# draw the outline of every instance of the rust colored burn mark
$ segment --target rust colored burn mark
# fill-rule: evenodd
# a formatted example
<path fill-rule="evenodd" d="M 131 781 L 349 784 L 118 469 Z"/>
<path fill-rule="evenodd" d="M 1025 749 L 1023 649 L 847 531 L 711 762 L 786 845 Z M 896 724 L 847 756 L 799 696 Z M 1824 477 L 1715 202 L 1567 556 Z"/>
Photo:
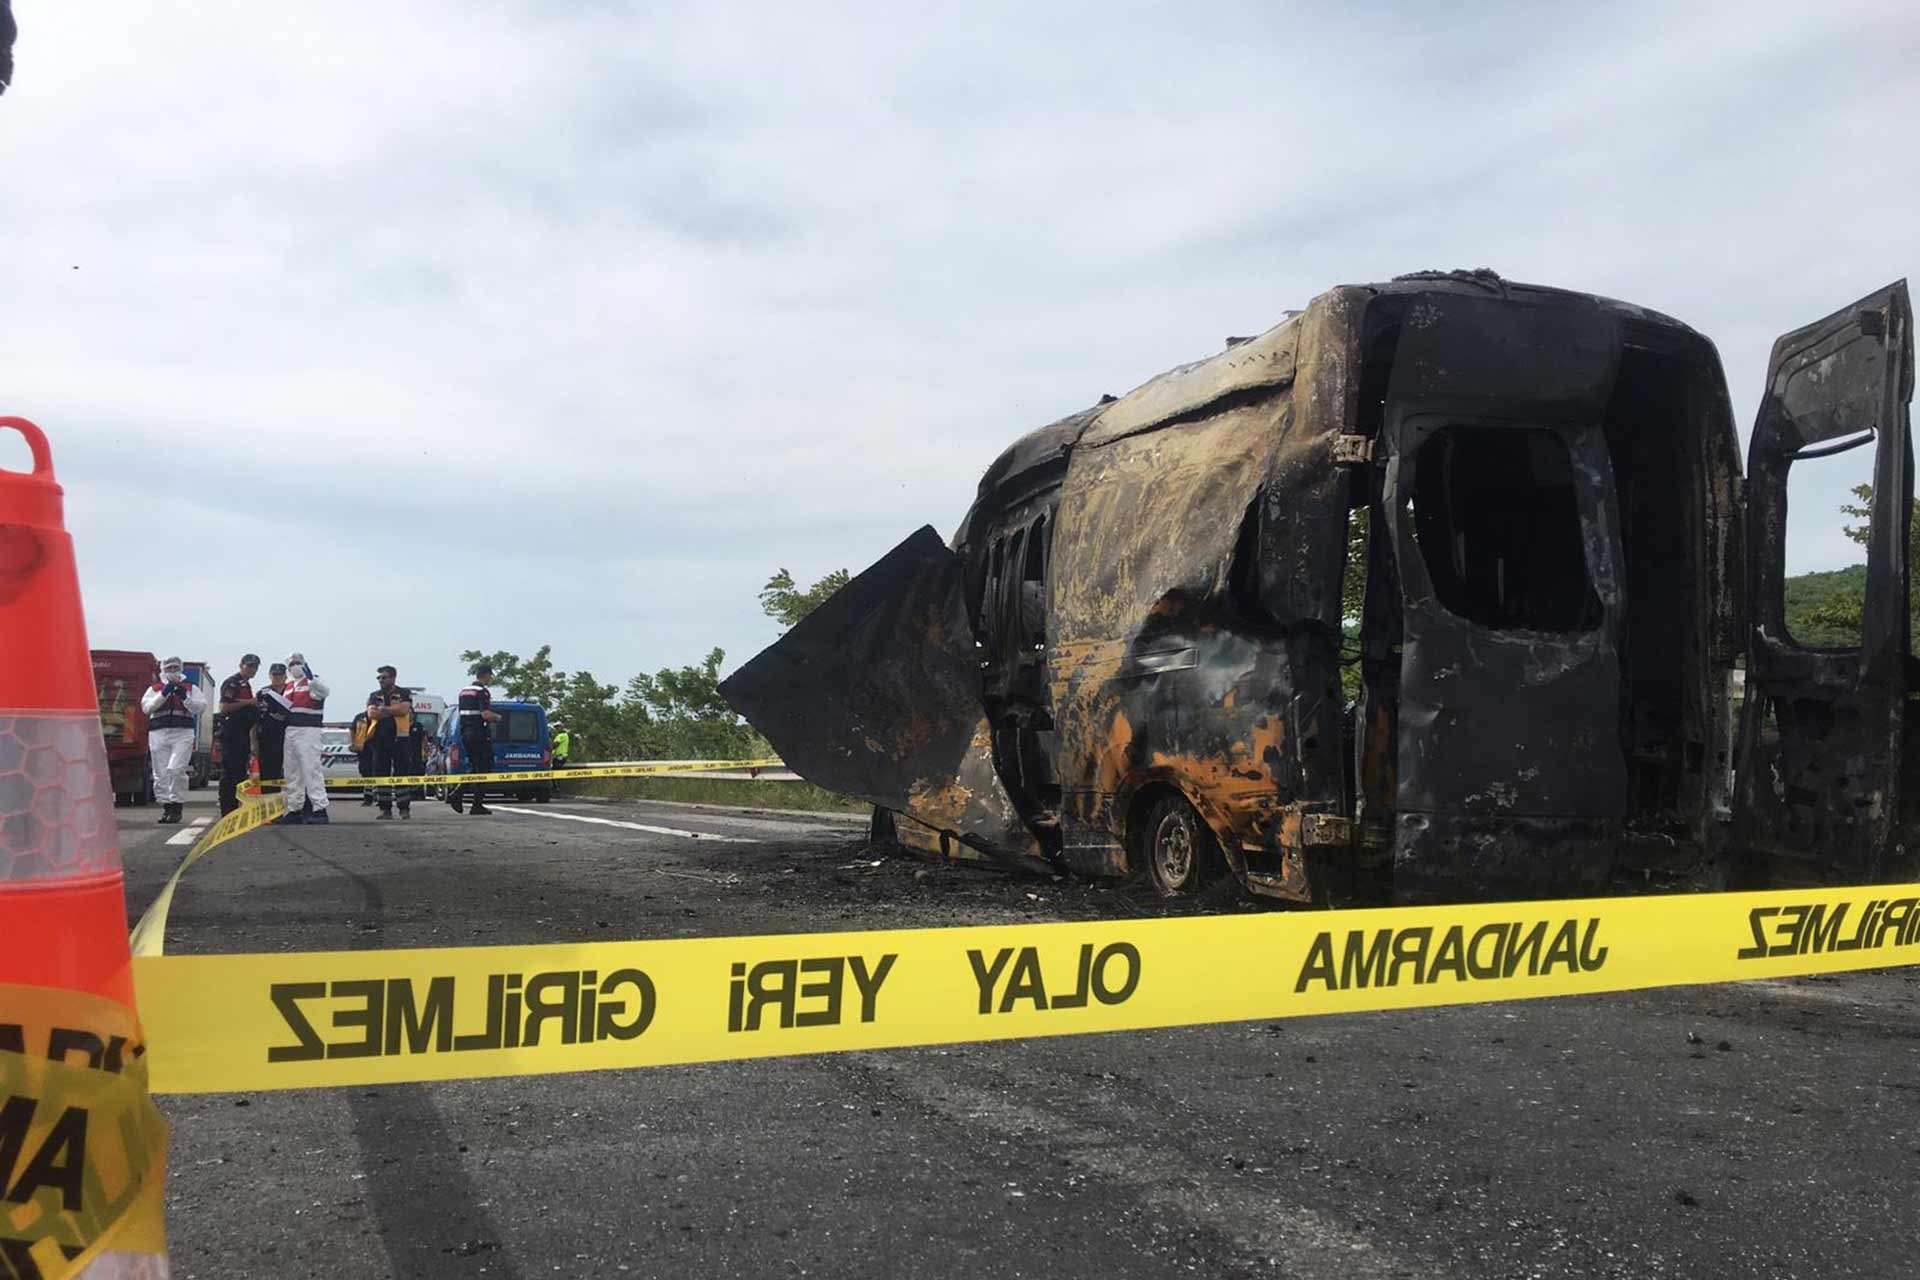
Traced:
<path fill-rule="evenodd" d="M 1360 784 L 1368 813 L 1377 815 L 1391 812 L 1394 800 L 1395 782 L 1395 745 L 1392 738 L 1392 719 L 1389 711 L 1384 705 L 1370 704 L 1360 771 Z"/>
<path fill-rule="evenodd" d="M 1269 714 L 1255 722 L 1247 739 L 1230 743 L 1225 752 L 1218 756 L 1189 752 L 1154 752 L 1148 761 L 1153 771 L 1172 778 L 1218 828 L 1222 828 L 1235 840 L 1249 840 L 1271 844 L 1271 836 L 1261 828 L 1268 825 L 1268 816 L 1248 804 L 1262 795 L 1277 797 L 1280 770 L 1284 762 L 1285 728 L 1281 717 Z M 1283 818 L 1280 843 L 1298 848 L 1298 821 L 1295 817 L 1290 836 Z"/>
<path fill-rule="evenodd" d="M 1116 712 L 1105 742 L 1098 755 L 1095 787 L 1100 793 L 1111 794 L 1116 793 L 1131 770 L 1130 764 L 1134 735 L 1133 727 L 1124 712 Z"/>
<path fill-rule="evenodd" d="M 974 805 L 975 797 L 971 791 L 955 779 L 938 783 L 923 780 L 915 785 L 911 793 L 909 812 L 916 818 L 937 829 L 950 830 L 957 828 L 963 816 Z"/>
<path fill-rule="evenodd" d="M 924 709 L 916 708 L 900 727 L 896 739 L 899 750 L 903 753 L 912 753 L 931 741 L 938 729 L 937 725 Z"/>

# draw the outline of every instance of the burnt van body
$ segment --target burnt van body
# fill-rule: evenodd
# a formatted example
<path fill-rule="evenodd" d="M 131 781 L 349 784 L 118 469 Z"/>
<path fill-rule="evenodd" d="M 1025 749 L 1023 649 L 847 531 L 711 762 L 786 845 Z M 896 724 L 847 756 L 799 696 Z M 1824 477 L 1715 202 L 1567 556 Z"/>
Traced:
<path fill-rule="evenodd" d="M 728 680 L 723 691 L 803 777 L 878 805 L 907 843 L 1092 875 L 1144 874 L 1170 894 L 1230 873 L 1254 893 L 1291 901 L 1437 900 L 1600 892 L 1624 884 L 1882 880 L 1911 870 L 1902 833 L 1912 339 L 1905 285 L 1893 286 L 1777 343 L 1744 484 L 1725 380 L 1713 344 L 1679 321 L 1624 303 L 1474 273 L 1433 273 L 1329 291 L 1273 329 L 1027 435 L 995 461 L 951 544 L 923 528 Z M 1859 649 L 1810 650 L 1783 625 L 1785 478 L 1794 461 L 1857 445 L 1876 450 L 1866 615 Z M 1729 676 L 1747 658 L 1739 728 L 1730 721 Z M 1357 618 L 1343 604 L 1343 584 L 1365 573 Z"/>

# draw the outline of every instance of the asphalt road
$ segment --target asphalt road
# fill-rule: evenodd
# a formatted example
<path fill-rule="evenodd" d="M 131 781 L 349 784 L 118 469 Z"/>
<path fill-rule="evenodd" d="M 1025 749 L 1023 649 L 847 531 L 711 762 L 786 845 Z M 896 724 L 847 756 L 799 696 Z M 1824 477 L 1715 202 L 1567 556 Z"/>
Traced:
<path fill-rule="evenodd" d="M 912 1276 L 1908 1276 L 1920 1271 L 1920 978 L 1895 972 L 1425 1011 L 616 1073 L 163 1100 L 175 1128 L 167 1210 L 175 1277 Z M 264 831 L 220 850 L 188 876 L 174 907 L 169 949 L 184 953 L 515 943 L 1127 916 L 1156 909 L 1127 892 L 873 859 L 857 822 L 648 804 L 549 804 L 475 820 L 430 803 L 405 824 L 338 802 L 333 826 Z M 142 810 L 121 812 L 130 912 L 142 910 L 183 850 Z M 188 819 L 213 814 L 199 792 Z"/>

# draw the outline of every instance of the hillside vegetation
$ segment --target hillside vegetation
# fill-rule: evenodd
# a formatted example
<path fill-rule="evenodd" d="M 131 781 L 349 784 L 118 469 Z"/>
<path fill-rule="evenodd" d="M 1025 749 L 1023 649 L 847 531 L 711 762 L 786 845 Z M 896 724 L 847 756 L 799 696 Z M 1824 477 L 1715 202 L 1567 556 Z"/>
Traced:
<path fill-rule="evenodd" d="M 1809 573 L 1787 578 L 1785 585 L 1785 614 L 1789 633 L 1800 643 L 1817 647 L 1849 647 L 1859 644 L 1861 609 L 1865 593 L 1867 570 L 1863 564 L 1831 571 Z"/>

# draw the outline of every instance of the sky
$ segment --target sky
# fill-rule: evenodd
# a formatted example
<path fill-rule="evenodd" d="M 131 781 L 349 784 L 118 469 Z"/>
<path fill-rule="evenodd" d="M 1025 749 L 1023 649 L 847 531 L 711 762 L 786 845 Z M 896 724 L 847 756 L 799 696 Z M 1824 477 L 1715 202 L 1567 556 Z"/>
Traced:
<path fill-rule="evenodd" d="M 614 682 L 725 648 L 729 670 L 778 636 L 756 593 L 781 565 L 806 583 L 839 566 L 859 571 L 922 523 L 952 532 L 985 466 L 1017 435 L 1272 324 L 1328 287 L 1430 268 L 1471 267 L 1631 300 L 1682 318 L 1718 343 L 1744 440 L 1774 339 L 1920 266 L 1920 11 L 1909 5 L 1172 5 L 760 6 L 422 0 L 375 7 L 17 1 L 16 81 L 1 100 L 1 411 L 36 419 L 51 435 L 94 645 L 204 658 L 224 673 L 242 651 L 304 651 L 320 673 L 356 695 L 382 661 L 438 692 L 463 681 L 460 651 L 553 647 L 556 663 Z M 1818 518 L 1789 537 L 1794 571 L 1852 562 L 1836 521 Z M 1792 492 L 1796 513 L 1832 510 L 1854 478 L 1841 473 Z"/>

